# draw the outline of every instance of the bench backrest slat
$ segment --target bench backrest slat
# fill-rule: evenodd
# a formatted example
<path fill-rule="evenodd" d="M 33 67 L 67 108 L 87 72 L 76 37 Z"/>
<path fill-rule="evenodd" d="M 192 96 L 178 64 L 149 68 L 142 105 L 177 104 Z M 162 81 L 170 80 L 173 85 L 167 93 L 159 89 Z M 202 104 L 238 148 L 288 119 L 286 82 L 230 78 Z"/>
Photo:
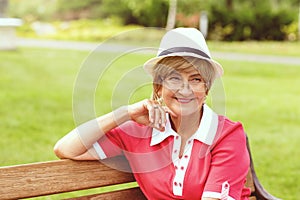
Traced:
<path fill-rule="evenodd" d="M 1 198 L 8 199 L 14 199 L 47 195 L 86 189 L 131 182 L 135 181 L 135 180 L 132 174 L 115 170 L 97 161 L 82 161 L 78 162 L 70 160 L 60 160 L 54 161 L 14 166 L 2 167 L 0 169 L 0 189 Z M 125 170 L 129 167 L 122 157 L 117 157 L 109 160 L 110 166 L 117 165 Z"/>
<path fill-rule="evenodd" d="M 139 187 L 135 188 L 132 188 L 124 190 L 121 190 L 107 193 L 95 194 L 86 196 L 71 198 L 67 200 L 70 200 L 110 200 L 122 200 L 126 199 L 135 200 L 146 200 L 146 198 L 142 192 Z"/>

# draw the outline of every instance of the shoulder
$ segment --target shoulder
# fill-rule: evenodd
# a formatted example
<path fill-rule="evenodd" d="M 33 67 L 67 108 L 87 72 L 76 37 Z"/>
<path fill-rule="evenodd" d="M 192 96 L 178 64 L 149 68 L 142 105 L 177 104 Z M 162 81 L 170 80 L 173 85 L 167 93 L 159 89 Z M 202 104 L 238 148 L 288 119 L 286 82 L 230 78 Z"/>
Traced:
<path fill-rule="evenodd" d="M 219 131 L 231 133 L 232 132 L 236 132 L 236 131 L 244 133 L 244 129 L 242 123 L 238 121 L 233 121 L 226 117 L 221 115 L 218 116 L 219 122 L 218 131 L 219 129 Z"/>
<path fill-rule="evenodd" d="M 216 135 L 214 140 L 213 145 L 214 146 L 222 142 L 224 142 L 227 144 L 237 145 L 238 144 L 244 145 L 246 142 L 246 134 L 243 127 L 242 123 L 237 121 L 238 122 L 233 121 L 228 118 L 224 116 L 220 116 L 219 114 L 218 119 L 218 127 Z"/>
<path fill-rule="evenodd" d="M 235 122 L 225 117 L 219 117 L 220 121 L 219 128 L 216 135 L 214 142 L 211 147 L 211 152 L 213 156 L 217 159 L 224 160 L 225 163 L 230 162 L 235 164 L 240 167 L 244 167 L 243 169 L 247 170 L 249 165 L 249 154 L 247 149 L 246 136 L 244 129 L 241 122 Z"/>
<path fill-rule="evenodd" d="M 126 137 L 134 137 L 143 138 L 150 137 L 152 132 L 152 128 L 144 125 L 139 124 L 133 121 L 129 121 L 119 125 L 116 129 L 116 131 Z"/>

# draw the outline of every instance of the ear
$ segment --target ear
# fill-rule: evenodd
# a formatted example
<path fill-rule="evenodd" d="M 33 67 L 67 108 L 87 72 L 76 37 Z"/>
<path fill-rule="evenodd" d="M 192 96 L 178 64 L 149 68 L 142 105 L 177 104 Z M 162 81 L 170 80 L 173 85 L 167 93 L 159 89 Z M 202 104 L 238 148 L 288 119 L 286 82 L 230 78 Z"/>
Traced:
<path fill-rule="evenodd" d="M 159 98 L 160 97 L 162 96 L 162 92 L 161 89 L 160 89 L 157 94 L 158 94 Z"/>
<path fill-rule="evenodd" d="M 207 88 L 205 93 L 207 97 L 207 94 L 208 96 L 209 91 Z"/>
<path fill-rule="evenodd" d="M 205 87 L 206 90 L 205 93 L 207 96 L 209 92 L 209 84 L 211 83 L 207 83 Z"/>
<path fill-rule="evenodd" d="M 157 91 L 157 94 L 160 98 L 162 95 L 162 86 L 160 86 Z"/>

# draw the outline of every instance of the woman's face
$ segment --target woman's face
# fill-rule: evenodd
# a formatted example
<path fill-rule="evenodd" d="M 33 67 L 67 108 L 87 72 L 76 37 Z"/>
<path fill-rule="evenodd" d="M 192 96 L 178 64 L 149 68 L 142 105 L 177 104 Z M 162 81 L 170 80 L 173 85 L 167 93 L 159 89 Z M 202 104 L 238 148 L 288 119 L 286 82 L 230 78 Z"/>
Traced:
<path fill-rule="evenodd" d="M 177 116 L 186 116 L 200 111 L 205 100 L 206 92 L 206 87 L 205 83 L 203 79 L 197 70 L 193 67 L 190 67 L 185 70 L 181 72 L 174 71 L 163 80 L 162 86 L 160 90 L 161 95 L 167 107 Z"/>

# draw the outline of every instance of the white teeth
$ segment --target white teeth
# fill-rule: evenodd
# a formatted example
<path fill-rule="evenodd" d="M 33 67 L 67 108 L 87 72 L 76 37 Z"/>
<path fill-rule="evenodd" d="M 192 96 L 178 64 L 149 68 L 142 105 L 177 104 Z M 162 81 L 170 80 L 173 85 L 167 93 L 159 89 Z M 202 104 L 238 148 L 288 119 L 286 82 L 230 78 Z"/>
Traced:
<path fill-rule="evenodd" d="M 183 103 L 187 103 L 191 101 L 191 99 L 189 99 L 177 98 L 178 102 Z"/>

